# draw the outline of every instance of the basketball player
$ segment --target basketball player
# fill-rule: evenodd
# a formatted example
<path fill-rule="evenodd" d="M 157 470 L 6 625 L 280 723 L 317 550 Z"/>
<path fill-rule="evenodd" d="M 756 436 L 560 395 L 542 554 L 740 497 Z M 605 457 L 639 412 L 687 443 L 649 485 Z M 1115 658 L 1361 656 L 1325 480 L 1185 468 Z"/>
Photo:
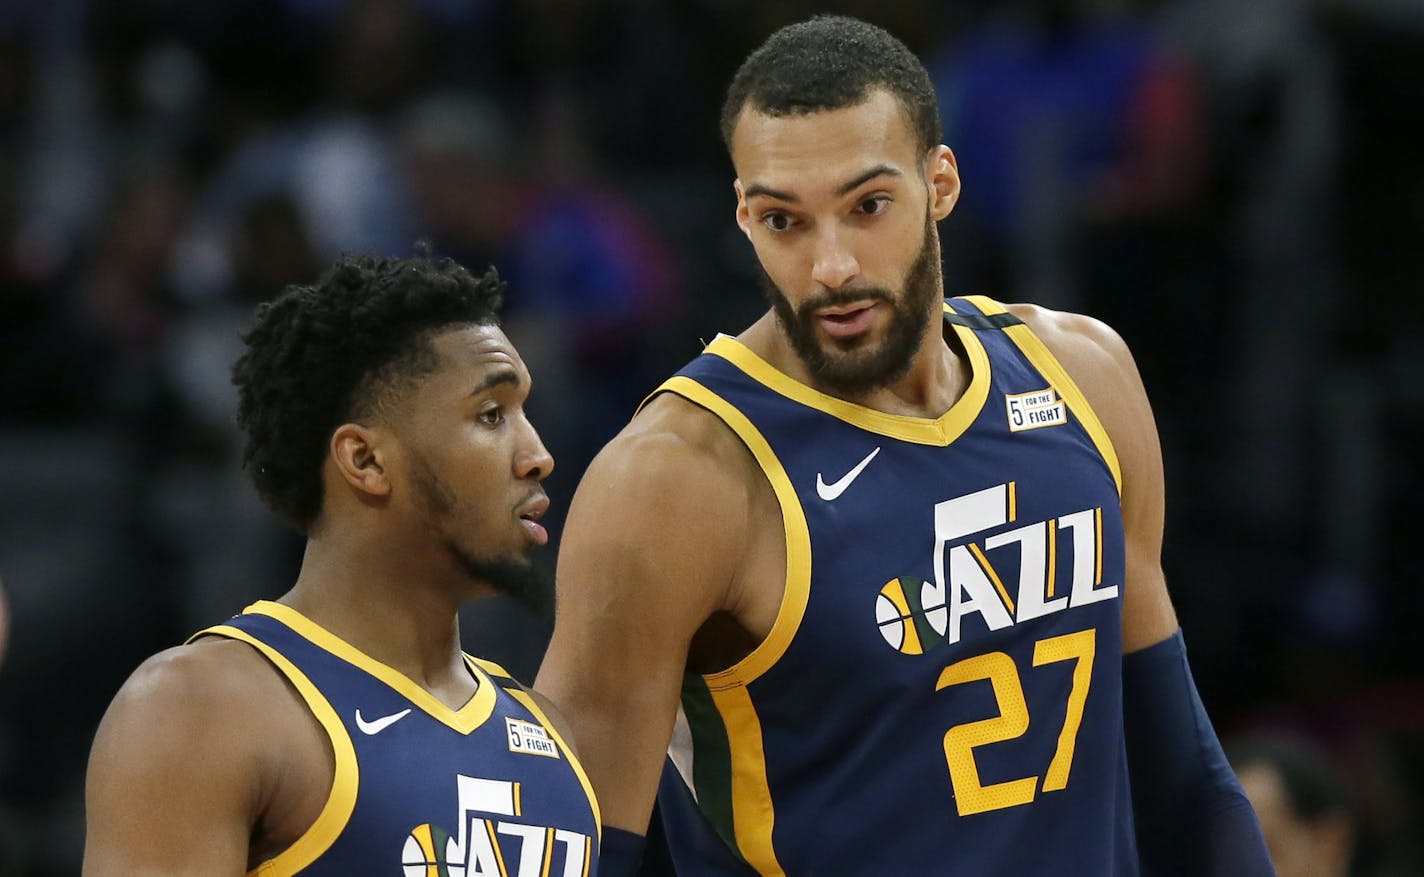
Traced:
<path fill-rule="evenodd" d="M 461 653 L 456 609 L 469 598 L 532 588 L 527 552 L 548 539 L 538 520 L 549 502 L 540 485 L 554 463 L 523 411 L 531 377 L 496 321 L 502 287 L 493 271 L 477 278 L 453 263 L 421 257 L 404 260 L 344 257 L 314 286 L 293 287 L 259 310 L 233 375 L 240 394 L 238 421 L 247 434 L 246 463 L 265 502 L 309 537 L 300 573 L 291 590 L 146 661 L 121 689 L 98 729 L 88 772 L 85 875 L 342 875 L 529 874 L 587 877 L 597 868 L 599 817 L 585 776 L 539 701 L 495 665 Z"/>
<path fill-rule="evenodd" d="M 735 170 L 736 218 L 763 268 L 769 312 L 736 337 L 722 336 L 660 389 L 592 464 L 578 489 L 561 545 L 556 629 L 536 685 L 568 715 L 606 817 L 604 874 L 622 874 L 637 857 L 671 741 L 660 804 L 678 872 L 695 875 L 1257 875 L 1271 873 L 1255 818 L 1224 758 L 1192 682 L 1159 560 L 1163 521 L 1163 478 L 1154 422 L 1130 353 L 1114 331 L 1090 318 L 976 297 L 943 299 L 937 221 L 950 213 L 961 190 L 955 157 L 941 141 L 936 100 L 922 64 L 890 34 L 849 18 L 821 17 L 780 30 L 745 61 L 731 85 L 721 120 Z"/>

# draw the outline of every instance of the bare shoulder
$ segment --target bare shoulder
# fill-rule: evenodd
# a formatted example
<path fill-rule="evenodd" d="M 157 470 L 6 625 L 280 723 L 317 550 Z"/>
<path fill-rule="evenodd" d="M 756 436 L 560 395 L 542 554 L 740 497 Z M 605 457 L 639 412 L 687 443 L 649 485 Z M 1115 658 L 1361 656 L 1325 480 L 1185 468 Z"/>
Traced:
<path fill-rule="evenodd" d="M 608 539 L 645 541 L 649 534 L 662 538 L 675 533 L 677 524 L 699 524 L 699 541 L 712 547 L 719 538 L 734 538 L 739 529 L 733 525 L 741 521 L 761 479 L 753 459 L 738 437 L 717 416 L 681 397 L 665 392 L 651 401 L 618 436 L 607 445 L 590 466 L 578 489 L 571 518 L 577 516 L 580 506 L 597 506 L 623 525 L 617 532 L 605 532 Z"/>
<path fill-rule="evenodd" d="M 654 398 L 606 448 L 616 455 L 626 452 L 651 462 L 660 461 L 694 468 L 693 475 L 733 476 L 744 477 L 756 471 L 749 454 L 739 439 L 721 419 L 704 408 L 676 394 L 665 392 Z"/>
<path fill-rule="evenodd" d="M 1082 314 L 1054 310 L 1031 304 L 1012 304 L 1005 307 L 1024 322 L 1074 377 L 1109 378 L 1123 370 L 1136 374 L 1136 367 L 1127 344 L 1113 328 L 1101 320 Z"/>
<path fill-rule="evenodd" d="M 179 714 L 192 713 L 194 721 L 209 721 L 214 710 L 218 711 L 220 720 L 228 718 L 225 714 L 241 712 L 250 698 L 264 694 L 280 681 L 264 659 L 251 647 L 241 642 L 215 637 L 205 637 L 191 643 L 168 649 L 151 657 L 138 667 L 120 690 L 113 706 L 122 709 L 131 705 L 149 707 L 164 706 Z"/>
<path fill-rule="evenodd" d="M 571 728 L 560 710 L 550 698 L 533 688 L 524 689 L 537 706 L 545 721 L 573 750 L 577 756 L 578 748 Z"/>
<path fill-rule="evenodd" d="M 562 539 L 559 561 L 560 605 L 586 600 L 596 600 L 601 614 L 617 603 L 646 620 L 657 615 L 669 628 L 668 635 L 686 639 L 711 613 L 728 607 L 739 562 L 751 537 L 762 478 L 750 454 L 731 430 L 713 414 L 676 395 L 662 394 L 650 402 L 594 459 L 577 488 Z"/>
<path fill-rule="evenodd" d="M 240 642 L 216 638 L 207 638 L 161 652 L 142 663 L 120 689 L 103 718 L 95 745 L 95 759 L 112 756 L 124 759 L 142 758 L 147 753 L 155 757 L 198 757 L 210 751 L 241 753 L 253 725 L 282 693 L 284 684 L 276 672 L 254 649 Z"/>
<path fill-rule="evenodd" d="M 114 874 L 240 874 L 247 870 L 254 831 L 285 769 L 278 754 L 288 746 L 272 744 L 290 739 L 296 705 L 283 691 L 284 680 L 254 649 L 240 642 L 210 638 L 164 651 L 143 663 L 120 689 L 103 718 L 93 744 L 86 781 L 86 833 L 84 867 L 86 877 Z"/>
<path fill-rule="evenodd" d="M 1115 330 L 1103 321 L 1081 314 L 1053 310 L 1030 304 L 1012 304 L 1005 307 L 1026 324 L 1055 357 L 1082 391 L 1115 443 L 1130 440 L 1145 427 L 1152 429 L 1150 408 L 1134 358 L 1127 344 Z"/>

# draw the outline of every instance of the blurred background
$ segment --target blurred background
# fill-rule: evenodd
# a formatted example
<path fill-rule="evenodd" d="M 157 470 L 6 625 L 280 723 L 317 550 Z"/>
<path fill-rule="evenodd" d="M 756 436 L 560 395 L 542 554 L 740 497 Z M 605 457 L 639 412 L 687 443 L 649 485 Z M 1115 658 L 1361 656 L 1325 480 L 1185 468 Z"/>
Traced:
<path fill-rule="evenodd" d="M 1285 740 L 1335 792 L 1325 807 L 1286 802 L 1287 833 L 1271 838 L 1282 874 L 1424 874 L 1424 660 L 1417 640 L 1424 598 L 1410 510 L 1424 485 L 1424 156 L 1413 133 L 1424 128 L 1424 4 L 1416 0 L 952 0 L 603 0 L 0 0 L 0 576 L 9 600 L 9 641 L 0 675 L 0 876 L 77 874 L 83 835 L 83 769 L 96 723 L 119 685 L 142 659 L 292 583 L 302 543 L 263 510 L 242 474 L 229 369 L 255 305 L 350 250 L 409 255 L 420 238 L 476 269 L 494 261 L 509 282 L 506 327 L 536 376 L 532 415 L 560 465 L 549 482 L 554 536 L 584 465 L 653 387 L 719 331 L 737 332 L 762 311 L 752 251 L 733 224 L 732 172 L 715 127 L 723 89 L 740 60 L 775 28 L 820 10 L 852 13 L 893 30 L 931 69 L 963 180 L 963 201 L 941 226 L 947 290 L 1084 311 L 1112 323 L 1133 347 L 1160 424 L 1169 486 L 1165 561 L 1204 700 L 1233 751 L 1258 753 Z M 465 645 L 532 681 L 550 626 L 497 599 L 468 610 Z M 1343 844 L 1338 872 L 1323 853 L 1288 873 L 1282 837 Z M 1300 787 L 1265 777 L 1267 793 Z"/>

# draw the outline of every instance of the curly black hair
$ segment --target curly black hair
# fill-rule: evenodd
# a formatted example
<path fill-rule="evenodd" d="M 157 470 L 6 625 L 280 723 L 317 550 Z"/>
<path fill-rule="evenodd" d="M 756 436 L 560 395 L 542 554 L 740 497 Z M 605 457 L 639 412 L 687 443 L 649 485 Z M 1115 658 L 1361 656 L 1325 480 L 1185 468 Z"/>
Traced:
<path fill-rule="evenodd" d="M 722 109 L 720 122 L 723 140 L 730 151 L 736 123 L 745 105 L 772 116 L 799 115 L 851 107 L 863 101 L 872 89 L 883 88 L 895 96 L 903 106 L 917 134 L 922 153 L 941 143 L 943 132 L 937 99 L 928 72 L 918 58 L 898 39 L 881 28 L 847 16 L 821 15 L 777 30 L 745 60 L 731 81 Z"/>
<path fill-rule="evenodd" d="M 392 391 L 438 366 L 430 340 L 438 331 L 465 325 L 497 325 L 504 287 L 493 267 L 479 278 L 449 259 L 436 259 L 426 253 L 400 260 L 355 254 L 341 258 L 313 285 L 291 285 L 276 299 L 258 306 L 253 327 L 242 337 L 248 348 L 233 367 L 232 379 L 239 392 L 237 421 L 247 437 L 243 461 L 262 499 L 278 515 L 305 533 L 320 514 L 323 498 L 321 470 L 331 433 L 342 423 L 380 413 L 382 403 Z"/>

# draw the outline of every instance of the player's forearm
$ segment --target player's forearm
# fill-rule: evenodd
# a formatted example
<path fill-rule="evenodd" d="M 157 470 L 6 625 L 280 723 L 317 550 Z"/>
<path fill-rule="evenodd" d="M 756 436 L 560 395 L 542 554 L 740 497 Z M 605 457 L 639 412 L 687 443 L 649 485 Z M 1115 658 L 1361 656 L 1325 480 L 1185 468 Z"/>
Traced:
<path fill-rule="evenodd" d="M 1146 876 L 1159 877 L 1178 875 L 1197 877 L 1254 877 L 1274 874 L 1257 819 L 1230 767 L 1201 702 L 1187 662 L 1181 631 L 1164 641 L 1123 657 L 1123 706 L 1128 759 L 1140 855 Z"/>

